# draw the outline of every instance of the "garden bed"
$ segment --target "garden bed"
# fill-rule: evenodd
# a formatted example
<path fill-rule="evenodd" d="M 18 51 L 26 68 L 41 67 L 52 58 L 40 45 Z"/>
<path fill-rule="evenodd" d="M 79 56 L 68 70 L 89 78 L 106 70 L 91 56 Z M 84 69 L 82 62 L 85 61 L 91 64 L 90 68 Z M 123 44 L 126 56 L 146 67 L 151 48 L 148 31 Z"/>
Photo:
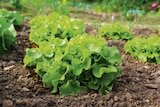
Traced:
<path fill-rule="evenodd" d="M 122 70 L 121 69 L 122 76 L 118 78 L 118 82 L 119 82 L 118 86 L 114 88 L 114 91 L 107 94 L 103 96 L 94 92 L 89 93 L 83 92 L 77 95 L 72 96 L 62 97 L 57 94 L 52 94 L 51 89 L 47 89 L 43 87 L 41 80 L 36 73 L 34 73 L 33 69 L 24 67 L 23 60 L 25 53 L 25 49 L 29 47 L 34 47 L 34 44 L 30 43 L 28 37 L 30 30 L 28 21 L 25 21 L 22 26 L 22 27 L 17 29 L 18 31 L 17 40 L 16 44 L 12 47 L 12 51 L 4 55 L 0 55 L 0 106 L 5 107 L 51 107 L 55 106 L 62 107 L 68 106 L 73 107 L 120 107 L 160 107 L 160 69 L 160 65 L 152 63 L 144 63 L 124 52 L 123 47 L 126 41 L 122 40 L 106 40 L 109 46 L 117 46 L 121 54 L 123 59 Z M 146 37 L 154 34 L 158 34 L 156 30 L 148 29 L 141 29 L 137 28 L 131 30 L 134 36 L 142 35 Z M 97 34 L 97 27 L 94 27 L 87 24 L 86 28 L 86 32 L 90 34 Z"/>

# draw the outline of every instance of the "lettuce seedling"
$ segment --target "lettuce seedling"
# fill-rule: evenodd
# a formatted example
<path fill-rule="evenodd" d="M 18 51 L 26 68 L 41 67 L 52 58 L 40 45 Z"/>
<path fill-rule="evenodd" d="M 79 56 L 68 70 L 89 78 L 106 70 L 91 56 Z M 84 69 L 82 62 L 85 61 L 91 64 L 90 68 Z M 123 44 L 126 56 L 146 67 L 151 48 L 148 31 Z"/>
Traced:
<path fill-rule="evenodd" d="M 12 12 L 4 9 L 0 9 L 0 54 L 6 53 L 15 42 L 16 40 L 16 31 L 14 27 L 16 25 L 21 25 L 23 21 L 23 18 L 15 11 Z"/>
<path fill-rule="evenodd" d="M 21 16 L 20 15 L 18 12 L 14 11 L 9 11 L 5 9 L 0 9 L 0 18 L 5 18 L 8 23 L 15 25 L 21 25 L 23 21 L 23 17 Z"/>
<path fill-rule="evenodd" d="M 0 54 L 5 53 L 10 49 L 11 45 L 13 45 L 15 43 L 16 39 L 16 31 L 13 25 L 14 24 L 9 24 L 6 20 L 5 18 L 0 18 Z"/>
<path fill-rule="evenodd" d="M 158 64 L 160 64 L 160 37 L 156 36 L 157 35 L 152 36 L 147 38 L 137 37 L 131 40 L 129 40 L 126 44 L 125 42 L 124 49 L 127 53 L 129 53 L 133 56 L 138 57 L 141 61 L 146 62 L 154 62 Z"/>
<path fill-rule="evenodd" d="M 63 15 L 58 14 L 60 13 L 52 13 L 47 16 L 38 16 L 32 19 L 30 22 L 31 29 L 30 38 L 29 38 L 30 40 L 38 45 L 39 43 L 44 41 L 48 41 L 55 37 L 58 37 L 62 39 L 67 38 L 68 40 L 73 37 L 79 34 L 83 34 L 85 31 L 84 23 L 79 20 L 73 19 L 68 18 L 70 17 Z"/>
<path fill-rule="evenodd" d="M 107 37 L 112 39 L 115 40 L 122 39 L 126 40 L 134 38 L 133 37 L 133 36 L 129 29 L 125 26 L 120 25 L 119 23 L 114 23 L 116 24 L 107 24 L 103 26 L 101 26 L 98 30 L 98 34 L 96 35 L 101 36 L 107 36 Z"/>

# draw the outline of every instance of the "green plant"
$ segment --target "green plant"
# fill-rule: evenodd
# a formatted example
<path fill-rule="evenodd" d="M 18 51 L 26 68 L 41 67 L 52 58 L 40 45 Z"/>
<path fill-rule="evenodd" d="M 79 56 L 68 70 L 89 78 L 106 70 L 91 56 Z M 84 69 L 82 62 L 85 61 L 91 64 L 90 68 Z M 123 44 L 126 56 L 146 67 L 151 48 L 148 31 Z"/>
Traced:
<path fill-rule="evenodd" d="M 125 39 L 126 40 L 134 38 L 133 37 L 129 29 L 125 26 L 123 26 L 118 23 L 113 23 L 115 24 L 107 24 L 103 26 L 101 26 L 98 30 L 98 34 L 96 35 L 101 36 L 106 36 L 110 38 L 115 40 L 116 39 Z"/>
<path fill-rule="evenodd" d="M 11 11 L 4 9 L 0 9 L 0 18 L 5 18 L 6 21 L 11 24 L 16 25 L 21 25 L 23 21 L 23 17 L 22 16 L 21 17 L 19 13 L 15 11 Z"/>
<path fill-rule="evenodd" d="M 68 15 L 69 15 L 69 14 L 71 10 L 67 5 L 67 0 L 60 1 L 60 0 L 59 1 L 55 0 L 53 0 L 53 8 L 52 8 L 54 12 L 57 12 L 61 14 Z"/>
<path fill-rule="evenodd" d="M 16 32 L 14 28 L 13 24 L 8 23 L 5 18 L 2 18 L 1 16 L 0 21 L 0 54 L 6 53 L 10 48 L 12 44 L 13 45 L 15 43 L 16 39 Z"/>
<path fill-rule="evenodd" d="M 10 50 L 11 45 L 13 45 L 15 43 L 16 39 L 16 31 L 14 27 L 14 25 L 21 25 L 23 20 L 23 19 L 16 11 L 12 12 L 4 9 L 1 9 L 0 12 L 0 54 L 2 54 L 8 52 L 9 48 Z"/>
<path fill-rule="evenodd" d="M 17 9 L 22 9 L 23 6 L 22 5 L 20 1 L 21 0 L 10 0 L 10 4 L 12 5 Z"/>
<path fill-rule="evenodd" d="M 90 91 L 91 90 L 97 91 L 102 94 L 106 94 L 108 92 L 106 91 L 111 91 L 113 86 L 115 85 L 117 75 L 118 76 L 120 76 L 120 70 L 121 66 L 120 65 L 122 62 L 121 56 L 117 48 L 113 46 L 112 47 L 108 47 L 104 38 L 102 38 L 95 36 L 90 36 L 86 34 L 82 34 L 84 35 L 79 35 L 72 38 L 68 41 L 67 39 L 53 38 L 50 40 L 39 43 L 39 48 L 35 48 L 29 49 L 26 50 L 26 55 L 24 58 L 24 64 L 27 66 L 31 66 L 36 67 L 35 72 L 39 74 L 40 78 L 41 77 L 45 87 L 49 88 L 51 87 L 53 88 L 52 93 L 59 93 L 63 96 L 67 95 L 71 95 L 79 93 L 84 90 Z"/>
<path fill-rule="evenodd" d="M 147 38 L 137 37 L 131 40 L 126 43 L 125 42 L 124 49 L 125 51 L 129 53 L 133 56 L 138 57 L 141 61 L 146 62 L 146 61 L 150 62 L 154 62 L 158 64 L 160 64 L 160 37 L 156 36 L 153 36 L 149 37 L 146 39 Z"/>
<path fill-rule="evenodd" d="M 160 25 L 158 25 L 158 33 L 160 36 Z"/>
<path fill-rule="evenodd" d="M 38 16 L 32 19 L 30 23 L 31 29 L 30 37 L 29 39 L 33 42 L 37 44 L 39 44 L 39 42 L 46 41 L 47 41 L 55 37 L 58 37 L 63 39 L 66 38 L 69 40 L 71 38 L 77 35 L 77 34 L 81 34 L 85 32 L 85 30 L 84 23 L 79 20 L 73 19 L 68 18 L 70 17 L 63 15 L 58 14 L 60 13 L 52 13 L 47 16 Z"/>

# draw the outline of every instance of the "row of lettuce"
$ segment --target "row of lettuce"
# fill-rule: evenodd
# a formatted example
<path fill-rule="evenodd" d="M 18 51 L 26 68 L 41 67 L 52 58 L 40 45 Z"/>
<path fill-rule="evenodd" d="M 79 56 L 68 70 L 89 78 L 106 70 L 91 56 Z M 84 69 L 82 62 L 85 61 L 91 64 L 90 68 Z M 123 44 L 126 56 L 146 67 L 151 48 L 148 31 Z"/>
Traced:
<path fill-rule="evenodd" d="M 120 72 L 121 68 L 122 60 L 121 55 L 117 47 L 113 46 L 110 47 L 107 45 L 105 37 L 115 40 L 122 39 L 127 41 L 124 46 L 124 50 L 134 56 L 145 62 L 150 61 L 160 64 L 160 37 L 156 36 L 152 36 L 148 38 L 134 37 L 128 28 L 117 23 L 113 24 L 107 24 L 103 26 L 99 27 L 97 35 L 89 35 L 85 33 L 85 26 L 83 22 L 79 20 L 70 18 L 68 16 L 62 15 L 58 13 L 51 13 L 48 15 L 43 15 L 34 17 L 30 22 L 31 31 L 29 36 L 29 40 L 37 45 L 37 47 L 29 48 L 26 50 L 26 54 L 24 58 L 24 65 L 31 67 L 35 67 L 35 72 L 41 77 L 45 87 L 49 88 L 53 88 L 52 93 L 58 93 L 63 96 L 75 94 L 79 93 L 84 90 L 89 91 L 94 90 L 101 94 L 105 94 L 113 88 L 117 83 L 116 78 L 122 74 Z M 0 31 L 0 53 L 6 53 L 12 44 L 13 45 L 16 41 L 16 32 L 14 26 L 22 24 L 22 17 L 15 12 L 10 12 L 6 10 L 1 10 L 0 13 Z"/>

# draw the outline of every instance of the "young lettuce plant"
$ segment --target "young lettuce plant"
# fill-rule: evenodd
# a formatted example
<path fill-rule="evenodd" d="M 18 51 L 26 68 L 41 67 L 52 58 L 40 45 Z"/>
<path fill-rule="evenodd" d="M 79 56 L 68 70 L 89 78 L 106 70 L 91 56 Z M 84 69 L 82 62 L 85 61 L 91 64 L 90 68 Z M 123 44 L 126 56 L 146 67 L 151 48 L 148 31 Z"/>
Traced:
<path fill-rule="evenodd" d="M 116 81 L 116 77 L 120 76 L 120 70 L 122 61 L 121 56 L 117 48 L 113 46 L 112 47 L 108 47 L 104 38 L 102 38 L 95 36 L 90 36 L 86 34 L 82 34 L 84 35 L 79 35 L 72 38 L 68 41 L 67 39 L 53 38 L 49 41 L 43 41 L 39 43 L 39 47 L 35 48 L 27 49 L 26 51 L 26 55 L 24 58 L 24 64 L 27 66 L 31 66 L 36 67 L 35 72 L 39 74 L 40 78 L 41 77 L 45 87 L 49 88 L 53 87 L 52 93 L 58 93 L 63 96 L 77 94 L 84 90 L 90 91 L 93 90 L 98 92 L 101 94 L 105 94 L 109 91 L 111 91 L 113 86 L 114 86 Z"/>
<path fill-rule="evenodd" d="M 159 37 L 155 35 L 147 38 L 137 37 L 131 40 L 129 40 L 126 44 L 125 42 L 124 49 L 125 51 L 129 53 L 133 56 L 138 57 L 141 61 L 146 62 L 154 62 L 158 64 L 160 64 L 160 37 Z"/>
<path fill-rule="evenodd" d="M 23 19 L 16 11 L 12 12 L 4 9 L 0 9 L 0 54 L 2 54 L 8 52 L 12 44 L 13 45 L 15 43 L 16 39 L 16 31 L 14 27 L 16 25 L 21 25 L 23 20 Z"/>
<path fill-rule="evenodd" d="M 10 48 L 12 44 L 13 45 L 15 43 L 16 39 L 16 31 L 13 25 L 14 24 L 9 24 L 6 20 L 5 18 L 0 18 L 0 54 L 6 53 Z"/>
<path fill-rule="evenodd" d="M 7 22 L 11 24 L 20 26 L 21 25 L 23 21 L 23 17 L 21 16 L 20 15 L 18 12 L 14 11 L 9 11 L 5 9 L 0 9 L 0 18 L 5 18 Z"/>
<path fill-rule="evenodd" d="M 83 23 L 79 20 L 73 19 L 68 18 L 70 17 L 63 15 L 58 14 L 60 13 L 52 13 L 47 16 L 38 16 L 32 19 L 30 23 L 31 29 L 30 37 L 29 39 L 33 42 L 37 44 L 44 41 L 48 41 L 53 38 L 56 37 L 58 37 L 62 39 L 67 38 L 68 40 L 73 37 L 79 34 L 81 34 L 85 32 L 85 28 Z"/>
<path fill-rule="evenodd" d="M 122 39 L 126 40 L 134 38 L 133 37 L 133 36 L 129 29 L 125 26 L 123 26 L 118 23 L 113 23 L 115 24 L 107 24 L 103 26 L 101 26 L 98 30 L 98 36 L 107 36 L 107 37 L 112 39 L 115 40 Z"/>

